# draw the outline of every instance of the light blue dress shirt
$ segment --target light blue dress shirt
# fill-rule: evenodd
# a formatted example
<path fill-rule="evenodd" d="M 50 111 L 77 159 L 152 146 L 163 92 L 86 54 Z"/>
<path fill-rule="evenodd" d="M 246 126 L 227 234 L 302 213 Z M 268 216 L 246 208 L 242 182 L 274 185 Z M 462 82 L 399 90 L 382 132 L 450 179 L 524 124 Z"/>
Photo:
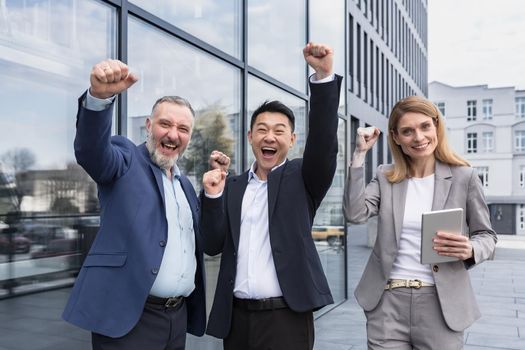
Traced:
<path fill-rule="evenodd" d="M 180 179 L 180 171 L 176 165 L 173 167 L 173 180 L 171 180 L 163 173 L 163 184 L 165 196 L 166 216 L 168 224 L 168 238 L 160 268 L 154 283 L 151 289 L 150 294 L 160 297 L 185 296 L 189 296 L 195 287 L 194 281 L 196 269 L 195 246 L 195 236 L 193 226 L 193 221 L 191 209 L 181 186 Z"/>

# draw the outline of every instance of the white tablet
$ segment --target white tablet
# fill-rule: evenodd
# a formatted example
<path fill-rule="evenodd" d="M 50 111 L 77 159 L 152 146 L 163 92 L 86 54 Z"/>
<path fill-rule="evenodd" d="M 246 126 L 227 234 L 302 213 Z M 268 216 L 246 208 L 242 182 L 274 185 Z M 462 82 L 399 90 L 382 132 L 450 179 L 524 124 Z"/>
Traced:
<path fill-rule="evenodd" d="M 464 221 L 462 208 L 453 208 L 455 209 L 437 210 L 439 211 L 426 212 L 422 214 L 421 245 L 421 249 L 420 260 L 422 264 L 426 264 L 447 262 L 460 260 L 455 257 L 440 256 L 433 248 L 433 244 L 432 239 L 436 234 L 437 231 L 444 231 L 452 233 L 463 234 L 463 223 Z"/>

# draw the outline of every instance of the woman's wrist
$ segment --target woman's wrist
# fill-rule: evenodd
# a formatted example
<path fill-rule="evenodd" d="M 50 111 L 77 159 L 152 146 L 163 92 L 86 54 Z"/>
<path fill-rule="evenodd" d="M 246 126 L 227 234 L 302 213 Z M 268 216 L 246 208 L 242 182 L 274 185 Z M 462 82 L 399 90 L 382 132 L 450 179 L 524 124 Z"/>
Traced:
<path fill-rule="evenodd" d="M 359 167 L 363 166 L 364 163 L 366 158 L 366 151 L 359 151 L 356 149 L 353 154 L 353 155 L 351 163 L 351 167 Z"/>

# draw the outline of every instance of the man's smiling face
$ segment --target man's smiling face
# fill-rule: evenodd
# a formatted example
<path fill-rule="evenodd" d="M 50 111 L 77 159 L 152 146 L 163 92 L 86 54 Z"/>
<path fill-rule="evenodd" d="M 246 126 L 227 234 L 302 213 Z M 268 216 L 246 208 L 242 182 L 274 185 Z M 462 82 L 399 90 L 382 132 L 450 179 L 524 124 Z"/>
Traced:
<path fill-rule="evenodd" d="M 260 179 L 266 179 L 268 174 L 272 168 L 282 163 L 286 158 L 289 150 L 294 144 L 296 137 L 292 130 L 288 117 L 282 113 L 274 112 L 263 112 L 257 116 L 251 129 L 248 133 L 248 139 L 252 147 L 252 150 L 255 157 L 257 166 L 256 173 Z"/>
<path fill-rule="evenodd" d="M 190 141 L 193 124 L 193 117 L 189 108 L 175 103 L 163 102 L 156 107 L 151 118 L 146 119 L 146 125 L 148 132 L 148 139 L 146 144 L 153 161 L 163 169 L 171 169 L 179 157 L 186 149 Z"/>

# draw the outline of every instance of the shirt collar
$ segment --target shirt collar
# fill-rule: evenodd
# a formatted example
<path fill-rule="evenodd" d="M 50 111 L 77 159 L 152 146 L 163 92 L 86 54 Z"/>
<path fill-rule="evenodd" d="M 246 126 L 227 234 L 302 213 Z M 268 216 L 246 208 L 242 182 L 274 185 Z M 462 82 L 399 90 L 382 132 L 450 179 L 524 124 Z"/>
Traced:
<path fill-rule="evenodd" d="M 172 167 L 171 171 L 173 175 L 173 178 L 178 180 L 181 176 L 181 172 L 177 165 L 178 164 L 174 164 L 173 169 Z M 163 169 L 163 173 L 166 177 L 166 171 L 164 170 Z"/>
<path fill-rule="evenodd" d="M 174 164 L 174 165 L 172 169 L 172 173 L 176 179 L 179 179 L 181 176 L 181 172 L 177 165 L 178 164 Z"/>
<path fill-rule="evenodd" d="M 248 182 L 253 178 L 259 180 L 259 179 L 255 172 L 257 165 L 255 160 L 252 164 L 248 173 Z M 283 162 L 278 165 L 277 165 L 270 170 L 273 171 L 278 168 L 282 166 L 286 161 L 288 159 L 284 159 Z"/>

